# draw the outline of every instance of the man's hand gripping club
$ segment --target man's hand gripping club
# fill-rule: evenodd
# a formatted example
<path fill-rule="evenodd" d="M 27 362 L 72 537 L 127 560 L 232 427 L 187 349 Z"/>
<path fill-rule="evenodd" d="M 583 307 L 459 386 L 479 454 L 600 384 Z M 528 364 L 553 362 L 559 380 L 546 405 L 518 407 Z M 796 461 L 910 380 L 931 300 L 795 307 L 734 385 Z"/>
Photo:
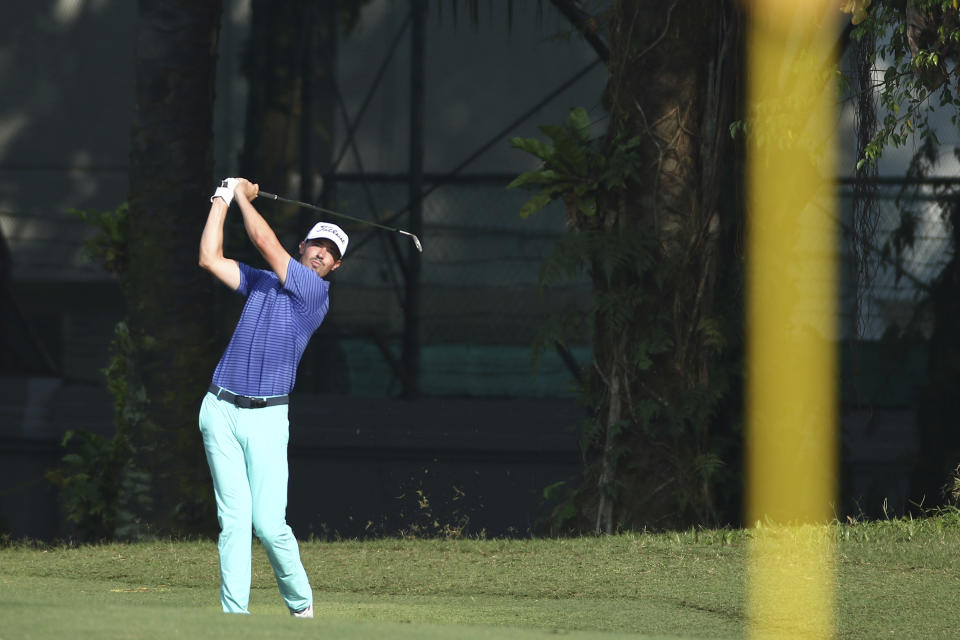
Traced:
<path fill-rule="evenodd" d="M 223 253 L 223 231 L 225 219 L 231 203 L 236 198 L 244 219 L 244 223 L 249 236 L 252 227 L 265 246 L 275 249 L 279 247 L 286 259 L 278 261 L 283 263 L 284 276 L 289 257 L 279 244 L 274 233 L 249 202 L 259 194 L 259 186 L 243 178 L 226 178 L 210 198 L 211 206 L 201 239 L 199 261 L 200 266 L 209 271 L 223 283 L 235 291 L 240 285 L 240 272 L 236 261 L 225 257 Z M 263 248 L 254 240 L 253 242 L 263 254 Z"/>

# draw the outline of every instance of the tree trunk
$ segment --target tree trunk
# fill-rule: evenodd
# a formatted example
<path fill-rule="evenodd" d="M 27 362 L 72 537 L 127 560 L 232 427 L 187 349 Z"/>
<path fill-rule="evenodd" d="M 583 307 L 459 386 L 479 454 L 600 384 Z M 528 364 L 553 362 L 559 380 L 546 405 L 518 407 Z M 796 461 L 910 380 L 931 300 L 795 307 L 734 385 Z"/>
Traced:
<path fill-rule="evenodd" d="M 212 187 L 212 128 L 215 66 L 221 4 L 218 0 L 140 0 L 136 56 L 136 111 L 132 134 L 129 195 L 131 223 L 128 241 L 129 267 L 124 286 L 130 328 L 139 346 L 134 369 L 149 401 L 136 442 L 141 466 L 152 474 L 155 511 L 153 519 L 162 530 L 197 530 L 200 522 L 212 526 L 208 472 L 196 423 L 199 403 L 219 354 L 212 340 L 212 279 L 197 266 L 198 244 Z M 126 392 L 135 395 L 137 385 L 131 383 Z"/>
<path fill-rule="evenodd" d="M 343 20 L 349 27 L 358 14 L 356 3 L 343 0 L 322 4 L 307 0 L 279 3 L 262 0 L 252 0 L 250 37 L 246 48 L 244 69 L 248 82 L 243 150 L 240 155 L 240 173 L 273 192 L 295 196 L 304 201 L 315 202 L 320 196 L 320 176 L 329 170 L 332 158 L 333 132 L 337 101 L 335 75 L 338 30 Z M 314 215 L 301 209 L 288 208 L 284 214 L 274 207 L 270 220 L 282 241 L 291 236 L 299 241 L 307 222 L 314 220 Z"/>
<path fill-rule="evenodd" d="M 672 526 L 714 520 L 715 512 L 705 461 L 710 455 L 710 420 L 719 393 L 717 381 L 711 378 L 711 364 L 715 355 L 714 302 L 718 265 L 717 249 L 722 223 L 719 206 L 725 163 L 730 162 L 731 146 L 728 131 L 738 97 L 739 18 L 728 2 L 681 0 L 616 0 L 612 17 L 610 76 L 604 99 L 611 114 L 607 142 L 637 136 L 641 137 L 641 161 L 636 179 L 602 197 L 600 226 L 622 237 L 635 232 L 655 236 L 657 272 L 651 277 L 635 266 L 614 277 L 594 271 L 594 289 L 620 290 L 625 297 L 640 283 L 645 300 L 633 308 L 635 316 L 627 330 L 612 324 L 613 318 L 598 314 L 594 338 L 596 367 L 605 389 L 602 417 L 604 437 L 599 472 L 596 527 L 608 531 L 621 526 Z M 662 331 L 670 347 L 648 353 L 653 364 L 636 367 L 632 352 Z M 627 452 L 611 457 L 614 446 Z"/>

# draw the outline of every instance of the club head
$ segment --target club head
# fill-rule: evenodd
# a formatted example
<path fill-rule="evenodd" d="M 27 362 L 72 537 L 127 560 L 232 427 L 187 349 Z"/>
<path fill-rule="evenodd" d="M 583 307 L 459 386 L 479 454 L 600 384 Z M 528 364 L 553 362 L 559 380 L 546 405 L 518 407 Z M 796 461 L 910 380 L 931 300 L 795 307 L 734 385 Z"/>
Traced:
<path fill-rule="evenodd" d="M 404 235 L 408 236 L 412 239 L 417 250 L 422 253 L 423 249 L 419 238 L 415 235 L 409 232 L 400 229 L 396 229 L 396 231 Z"/>

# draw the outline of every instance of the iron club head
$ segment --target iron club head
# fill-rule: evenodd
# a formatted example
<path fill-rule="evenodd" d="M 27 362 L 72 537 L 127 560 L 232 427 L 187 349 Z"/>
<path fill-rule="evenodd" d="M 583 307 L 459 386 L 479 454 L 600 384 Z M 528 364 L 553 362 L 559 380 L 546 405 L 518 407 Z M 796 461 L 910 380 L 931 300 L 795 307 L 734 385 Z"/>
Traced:
<path fill-rule="evenodd" d="M 423 249 L 419 238 L 415 235 L 409 232 L 402 230 L 397 229 L 398 232 L 411 238 L 417 250 L 422 253 Z"/>

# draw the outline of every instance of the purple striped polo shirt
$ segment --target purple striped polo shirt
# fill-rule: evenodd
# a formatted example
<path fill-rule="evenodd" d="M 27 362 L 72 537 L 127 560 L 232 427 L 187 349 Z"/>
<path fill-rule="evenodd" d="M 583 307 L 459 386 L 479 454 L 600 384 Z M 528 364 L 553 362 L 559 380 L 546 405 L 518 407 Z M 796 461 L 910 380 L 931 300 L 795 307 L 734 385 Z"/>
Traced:
<path fill-rule="evenodd" d="M 241 273 L 241 283 L 236 292 L 247 297 L 242 313 L 231 339 L 213 375 L 212 382 L 236 394 L 252 396 L 270 396 L 287 394 L 293 389 L 298 365 L 309 339 L 322 322 L 329 308 L 329 283 L 314 272 L 291 257 L 285 283 L 281 284 L 276 274 L 271 271 L 257 269 L 238 262 Z"/>

